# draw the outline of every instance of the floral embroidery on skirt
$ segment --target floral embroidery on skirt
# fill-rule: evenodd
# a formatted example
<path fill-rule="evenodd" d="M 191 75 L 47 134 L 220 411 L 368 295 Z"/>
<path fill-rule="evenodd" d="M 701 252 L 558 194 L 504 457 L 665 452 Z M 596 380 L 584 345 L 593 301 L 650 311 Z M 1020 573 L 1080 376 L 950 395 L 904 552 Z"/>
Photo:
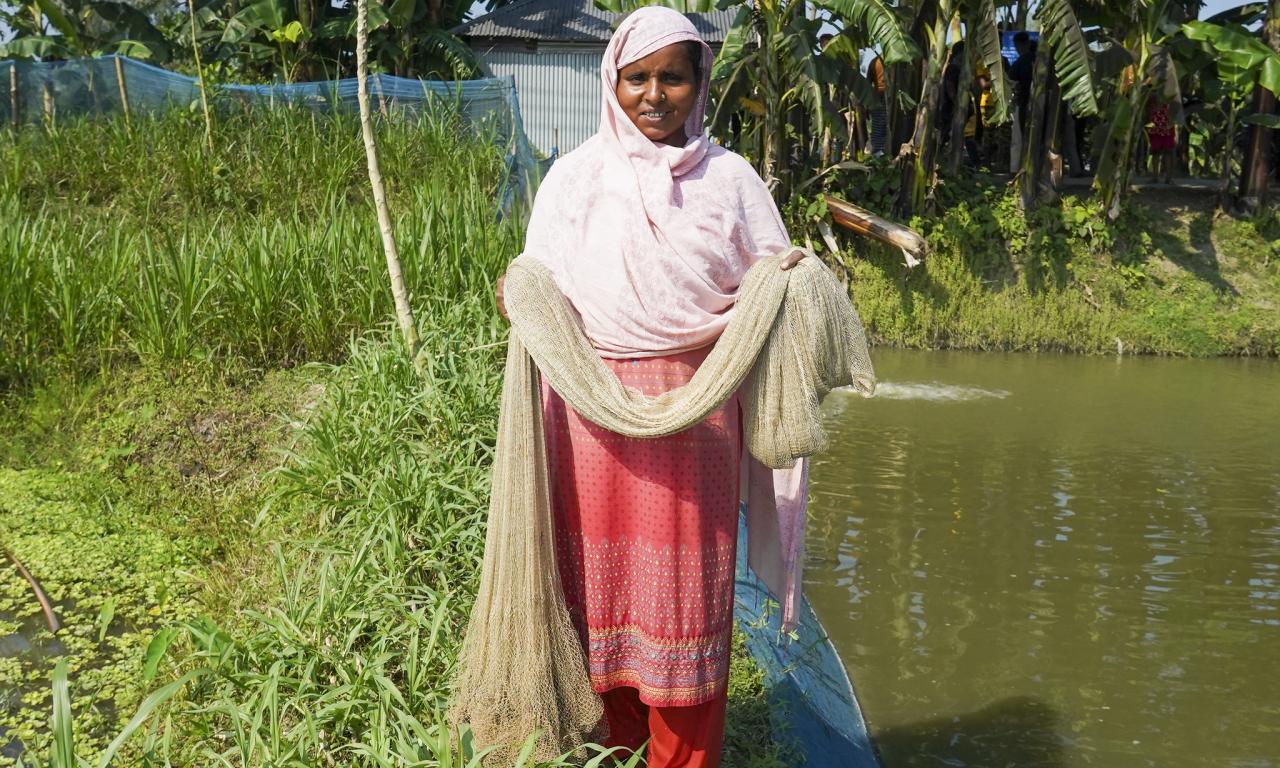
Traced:
<path fill-rule="evenodd" d="M 659 439 L 628 438 L 589 423 L 544 385 L 544 412 L 557 540 L 557 557 L 569 609 L 586 647 L 592 686 L 600 693 L 625 685 L 638 689 L 642 701 L 652 706 L 689 706 L 715 699 L 727 686 L 732 617 L 741 442 L 739 408 L 736 397 L 689 430 Z M 623 384 L 653 396 L 686 383 L 709 352 L 709 348 L 657 357 L 605 361 Z"/>

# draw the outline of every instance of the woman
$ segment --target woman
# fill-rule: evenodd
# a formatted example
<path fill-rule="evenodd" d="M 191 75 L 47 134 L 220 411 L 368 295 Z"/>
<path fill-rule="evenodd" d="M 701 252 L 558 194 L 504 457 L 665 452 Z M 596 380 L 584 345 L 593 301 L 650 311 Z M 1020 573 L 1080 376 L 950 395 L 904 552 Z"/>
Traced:
<path fill-rule="evenodd" d="M 1172 119 L 1169 104 L 1153 96 L 1148 104 L 1146 129 L 1151 155 L 1152 179 L 1154 183 L 1171 183 L 1177 144 L 1176 128 Z"/>
<path fill-rule="evenodd" d="M 743 158 L 711 143 L 702 127 L 713 55 L 689 21 L 674 10 L 650 6 L 625 18 L 610 41 L 601 64 L 603 103 L 599 133 L 554 164 L 538 191 L 526 238 L 525 253 L 546 265 L 581 320 L 586 335 L 622 383 L 653 396 L 688 382 L 730 319 L 741 277 L 756 260 L 790 247 L 789 238 L 766 186 Z M 556 527 L 557 559 L 569 610 L 587 652 L 591 686 L 603 697 L 611 745 L 638 749 L 648 740 L 649 766 L 718 766 L 725 711 L 732 618 L 736 538 L 743 458 L 738 402 L 735 397 L 694 428 L 662 439 L 631 439 L 599 428 L 581 417 L 544 385 L 544 416 Z M 789 490 L 782 503 L 803 504 L 804 463 L 775 475 Z M 752 487 L 752 497 L 772 494 L 770 473 L 755 473 L 766 488 Z M 803 256 L 799 252 L 782 263 L 787 270 Z M 799 542 L 790 541 L 790 560 L 798 556 Z"/>

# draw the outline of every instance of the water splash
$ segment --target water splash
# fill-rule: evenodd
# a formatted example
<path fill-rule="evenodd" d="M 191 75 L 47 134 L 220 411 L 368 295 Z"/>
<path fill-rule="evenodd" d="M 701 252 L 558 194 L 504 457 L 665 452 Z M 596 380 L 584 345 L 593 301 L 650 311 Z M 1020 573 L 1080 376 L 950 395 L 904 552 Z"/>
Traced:
<path fill-rule="evenodd" d="M 1012 394 L 1006 390 L 992 389 L 935 383 L 882 381 L 877 384 L 874 398 L 888 400 L 919 400 L 937 402 L 963 402 L 987 399 L 1004 399 Z"/>

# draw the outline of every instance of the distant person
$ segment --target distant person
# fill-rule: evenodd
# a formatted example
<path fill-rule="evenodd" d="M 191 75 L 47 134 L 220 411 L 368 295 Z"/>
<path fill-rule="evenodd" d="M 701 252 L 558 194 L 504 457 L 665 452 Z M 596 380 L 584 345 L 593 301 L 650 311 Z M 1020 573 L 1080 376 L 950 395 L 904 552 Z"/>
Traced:
<path fill-rule="evenodd" d="M 871 151 L 874 156 L 881 156 L 885 154 L 888 140 L 888 112 L 886 100 L 886 79 L 883 59 L 878 55 L 868 64 L 867 78 L 870 82 L 876 95 L 876 100 L 870 111 L 871 125 L 870 139 Z"/>
<path fill-rule="evenodd" d="M 1176 131 L 1168 103 L 1153 96 L 1148 104 L 1146 120 L 1146 132 L 1150 149 L 1152 177 L 1153 182 L 1171 183 L 1177 143 Z"/>
<path fill-rule="evenodd" d="M 980 167 L 983 157 L 982 147 L 985 139 L 986 127 L 993 105 L 993 96 L 989 71 L 984 67 L 979 69 L 974 82 L 977 97 L 976 102 L 970 110 L 964 129 L 964 148 L 970 163 L 975 169 Z"/>

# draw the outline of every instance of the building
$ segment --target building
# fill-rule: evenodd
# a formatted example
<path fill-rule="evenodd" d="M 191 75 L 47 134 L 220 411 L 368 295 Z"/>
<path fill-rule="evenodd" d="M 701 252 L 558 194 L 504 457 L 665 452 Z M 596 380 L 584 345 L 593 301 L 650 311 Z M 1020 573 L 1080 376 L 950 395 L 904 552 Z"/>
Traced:
<path fill-rule="evenodd" d="M 467 42 L 491 76 L 514 76 L 526 134 L 534 146 L 548 155 L 555 149 L 564 154 L 594 134 L 599 126 L 600 96 L 599 64 L 615 24 L 624 15 L 600 10 L 589 0 L 520 0 L 457 27 L 452 31 Z M 688 15 L 713 51 L 718 51 L 732 25 L 736 11 L 715 11 Z"/>

